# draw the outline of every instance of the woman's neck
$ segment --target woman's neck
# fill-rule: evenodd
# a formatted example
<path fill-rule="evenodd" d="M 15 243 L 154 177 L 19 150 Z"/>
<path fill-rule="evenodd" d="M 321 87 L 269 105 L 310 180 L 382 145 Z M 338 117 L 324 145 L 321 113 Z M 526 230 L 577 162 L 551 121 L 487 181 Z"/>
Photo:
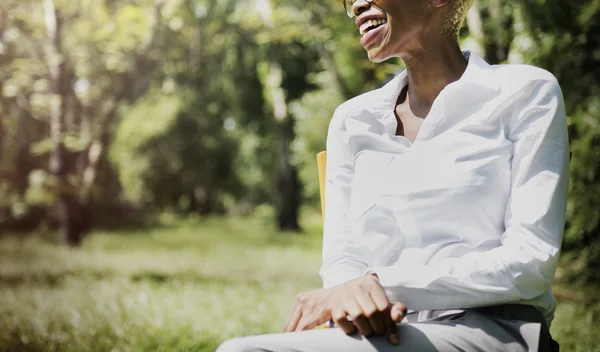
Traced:
<path fill-rule="evenodd" d="M 434 101 L 442 90 L 449 84 L 460 79 L 467 67 L 467 63 L 457 42 L 445 41 L 443 42 L 432 43 L 426 48 L 423 47 L 401 57 L 407 68 L 409 88 L 408 89 L 408 99 L 412 113 L 419 117 L 425 117 L 429 112 Z"/>

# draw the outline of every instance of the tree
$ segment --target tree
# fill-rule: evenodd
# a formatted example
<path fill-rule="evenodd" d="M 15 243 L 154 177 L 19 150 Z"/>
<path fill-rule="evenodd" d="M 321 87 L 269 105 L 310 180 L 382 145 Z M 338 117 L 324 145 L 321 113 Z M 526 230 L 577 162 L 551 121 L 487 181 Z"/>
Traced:
<path fill-rule="evenodd" d="M 162 0 L 156 0 L 151 23 L 137 33 L 139 41 L 131 44 L 131 39 L 121 37 L 113 38 L 113 43 L 122 48 L 121 55 L 130 58 L 131 64 L 122 67 L 116 66 L 107 70 L 98 65 L 105 63 L 96 61 L 90 56 L 105 58 L 112 54 L 103 50 L 103 42 L 96 42 L 85 35 L 81 38 L 65 38 L 65 20 L 68 12 L 72 27 L 90 25 L 81 14 L 91 9 L 65 6 L 58 8 L 53 0 L 44 0 L 45 15 L 47 31 L 47 53 L 50 82 L 50 94 L 51 136 L 53 147 L 49 168 L 56 181 L 57 204 L 60 212 L 61 225 L 65 240 L 70 245 L 78 245 L 82 237 L 90 228 L 92 215 L 91 204 L 91 194 L 96 178 L 97 170 L 110 140 L 110 132 L 118 113 L 118 108 L 125 102 L 131 102 L 142 96 L 147 87 L 144 81 L 150 67 L 148 57 L 158 30 Z M 138 21 L 144 9 L 130 5 L 126 5 L 119 9 L 119 14 L 124 23 L 128 20 Z M 72 50 L 79 48 L 89 58 L 85 62 L 71 56 L 62 43 L 72 39 Z M 76 146 L 70 150 L 66 147 L 66 139 L 70 135 L 76 139 Z M 71 128 L 68 128 L 67 117 L 72 115 Z M 89 92 L 87 86 L 93 84 L 96 90 Z M 101 11 L 104 4 L 96 2 Z M 105 28 L 101 22 L 99 31 Z M 80 43 L 76 39 L 83 39 Z"/>
<path fill-rule="evenodd" d="M 66 98 L 68 86 L 65 57 L 62 44 L 62 37 L 63 15 L 55 5 L 54 0 L 44 0 L 44 8 L 47 31 L 47 54 L 50 77 L 50 135 L 53 145 L 53 149 L 50 159 L 50 171 L 57 179 L 57 198 L 65 241 L 70 245 L 78 245 L 80 240 L 82 217 L 76 200 L 76 196 L 69 184 L 68 177 L 66 154 L 66 148 L 64 143 L 65 129 Z"/>
<path fill-rule="evenodd" d="M 11 150 L 0 166 L 7 170 L 10 186 L 5 192 L 10 194 L 12 215 L 27 214 L 32 208 L 32 197 L 39 201 L 41 192 L 46 203 L 55 203 L 59 211 L 65 242 L 71 245 L 78 244 L 91 225 L 92 211 L 92 198 L 100 166 L 104 161 L 114 124 L 124 103 L 131 103 L 146 93 L 151 75 L 153 44 L 160 25 L 160 11 L 164 1 L 157 0 L 153 6 L 142 7 L 121 2 L 92 1 L 85 4 L 54 0 L 32 1 L 11 1 L 2 6 L 0 14 L 7 19 L 1 32 L 6 32 L 2 46 L 9 55 L 2 55 L 2 72 L 10 78 L 3 81 L 2 99 L 3 125 L 10 126 L 7 137 L 18 141 L 16 150 Z M 37 182 L 37 186 L 29 184 L 30 175 L 38 171 Z M 110 15 L 111 11 L 116 13 L 115 19 Z M 48 162 L 46 167 L 41 160 Z"/>

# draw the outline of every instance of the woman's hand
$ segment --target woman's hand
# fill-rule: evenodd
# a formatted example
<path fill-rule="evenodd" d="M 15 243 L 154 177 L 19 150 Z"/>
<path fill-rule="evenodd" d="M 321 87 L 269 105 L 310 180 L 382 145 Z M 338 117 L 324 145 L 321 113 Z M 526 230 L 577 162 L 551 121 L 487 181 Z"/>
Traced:
<path fill-rule="evenodd" d="M 309 330 L 321 324 L 328 322 L 331 318 L 331 305 L 332 297 L 335 293 L 335 288 L 327 288 L 325 289 L 319 289 L 307 292 L 302 292 L 297 295 L 291 311 L 285 326 L 285 331 L 289 332 Z"/>
<path fill-rule="evenodd" d="M 362 336 L 381 335 L 386 334 L 391 344 L 399 344 L 398 333 L 396 323 L 401 321 L 406 313 L 406 306 L 400 303 L 392 305 L 387 298 L 386 294 L 377 277 L 373 275 L 367 275 L 332 288 L 322 289 L 301 293 L 297 297 L 285 327 L 285 331 L 289 332 L 306 330 L 311 329 L 332 319 L 347 335 L 358 331 Z"/>

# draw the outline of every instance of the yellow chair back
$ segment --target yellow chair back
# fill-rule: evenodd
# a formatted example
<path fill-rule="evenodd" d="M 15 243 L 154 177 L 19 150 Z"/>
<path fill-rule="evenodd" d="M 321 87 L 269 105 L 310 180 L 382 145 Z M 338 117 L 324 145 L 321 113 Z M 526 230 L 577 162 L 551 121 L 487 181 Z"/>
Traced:
<path fill-rule="evenodd" d="M 323 222 L 325 215 L 325 193 L 326 171 L 326 161 L 327 153 L 328 152 L 324 151 L 317 154 L 317 166 L 318 170 L 319 188 L 321 204 L 322 216 Z"/>

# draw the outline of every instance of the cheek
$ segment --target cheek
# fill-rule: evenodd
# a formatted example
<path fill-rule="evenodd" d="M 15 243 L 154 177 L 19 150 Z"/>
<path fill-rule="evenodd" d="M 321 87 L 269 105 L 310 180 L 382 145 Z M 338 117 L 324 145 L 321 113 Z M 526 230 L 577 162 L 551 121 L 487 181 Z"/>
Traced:
<path fill-rule="evenodd" d="M 392 57 L 395 57 L 396 49 L 394 43 L 395 42 L 390 36 L 390 31 L 388 30 L 385 34 L 379 46 L 371 48 L 368 52 L 368 56 L 371 62 L 378 63 L 384 61 Z"/>
<path fill-rule="evenodd" d="M 388 17 L 388 21 L 392 22 L 395 30 L 400 32 L 409 31 L 416 27 L 423 27 L 427 21 L 427 2 L 422 0 L 385 0 L 381 1 L 376 1 L 385 11 Z"/>
<path fill-rule="evenodd" d="M 384 61 L 393 57 L 399 57 L 401 53 L 403 53 L 411 47 L 418 44 L 413 43 L 420 41 L 417 39 L 420 35 L 420 27 L 416 25 L 407 25 L 389 26 L 388 22 L 388 26 L 379 46 L 368 51 L 368 55 L 370 60 L 376 63 Z"/>
<path fill-rule="evenodd" d="M 419 17 L 413 16 L 401 16 L 388 21 L 389 27 L 386 34 L 387 38 L 386 42 L 388 45 L 404 47 L 406 45 L 411 45 L 416 43 L 414 42 L 419 42 L 423 32 L 427 26 L 425 20 Z"/>

